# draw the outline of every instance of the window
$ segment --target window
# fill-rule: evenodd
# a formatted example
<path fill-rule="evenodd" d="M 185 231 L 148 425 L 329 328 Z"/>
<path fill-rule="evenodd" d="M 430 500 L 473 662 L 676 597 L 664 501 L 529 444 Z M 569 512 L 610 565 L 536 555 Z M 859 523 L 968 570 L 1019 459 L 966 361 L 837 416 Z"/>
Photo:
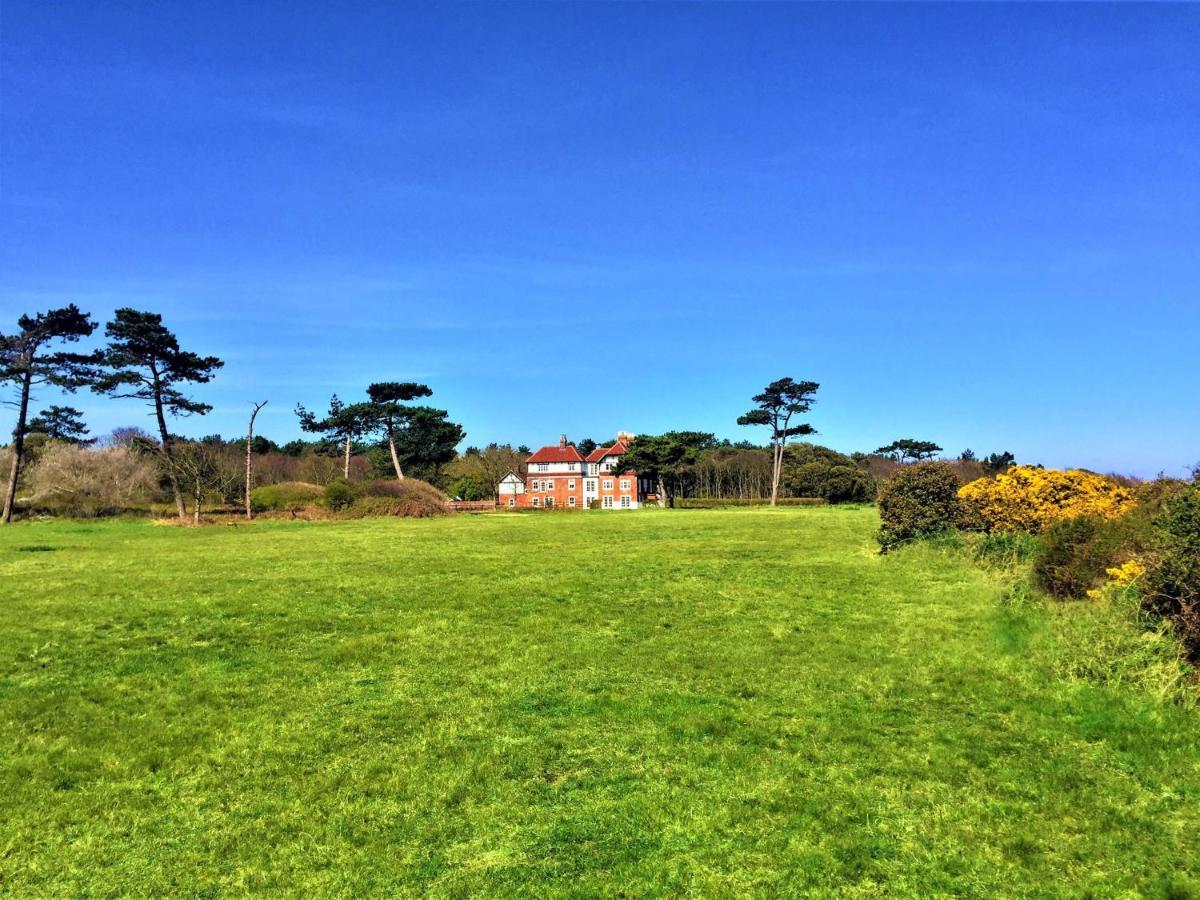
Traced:
<path fill-rule="evenodd" d="M 568 481 L 568 489 L 572 491 L 576 490 L 576 480 L 572 479 Z"/>
<path fill-rule="evenodd" d="M 621 507 L 626 509 L 631 508 L 631 501 L 629 496 L 623 496 L 620 498 L 621 502 Z"/>
<path fill-rule="evenodd" d="M 540 472 L 544 472 L 549 471 L 549 465 L 546 463 L 537 463 L 537 470 Z"/>
<path fill-rule="evenodd" d="M 630 488 L 630 479 L 622 479 L 620 482 L 620 489 L 623 491 L 628 491 Z"/>
<path fill-rule="evenodd" d="M 507 501 L 507 505 L 510 507 L 514 507 L 515 505 L 515 497 L 510 496 Z"/>
<path fill-rule="evenodd" d="M 568 499 L 568 507 L 576 507 L 576 497 L 572 495 Z"/>
<path fill-rule="evenodd" d="M 593 475 L 597 474 L 598 467 L 596 463 L 589 463 L 588 466 L 588 474 Z"/>
<path fill-rule="evenodd" d="M 554 497 L 545 497 L 545 508 L 549 508 L 554 506 Z"/>
<path fill-rule="evenodd" d="M 536 496 L 532 498 L 531 503 L 533 507 L 540 507 L 540 498 Z"/>
<path fill-rule="evenodd" d="M 605 479 L 602 483 L 603 490 L 613 490 L 613 480 L 609 479 Z"/>
<path fill-rule="evenodd" d="M 596 490 L 596 481 L 594 480 L 590 479 L 585 482 L 585 491 L 594 493 Z"/>
<path fill-rule="evenodd" d="M 609 509 L 613 508 L 613 499 L 610 495 L 604 497 L 602 504 L 603 508 Z"/>
<path fill-rule="evenodd" d="M 554 488 L 554 480 L 547 480 L 543 482 L 543 487 L 545 491 L 552 491 Z"/>

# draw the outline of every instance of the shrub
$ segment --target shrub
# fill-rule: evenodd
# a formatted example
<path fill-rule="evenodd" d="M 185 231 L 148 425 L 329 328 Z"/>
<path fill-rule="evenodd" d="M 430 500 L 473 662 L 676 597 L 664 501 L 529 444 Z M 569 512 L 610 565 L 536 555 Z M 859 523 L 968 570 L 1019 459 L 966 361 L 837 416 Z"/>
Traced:
<path fill-rule="evenodd" d="M 449 493 L 460 499 L 470 501 L 487 499 L 491 494 L 491 488 L 482 476 L 469 474 L 454 479 L 449 486 Z"/>
<path fill-rule="evenodd" d="M 871 473 L 857 466 L 851 458 L 828 448 L 808 443 L 801 443 L 789 447 L 780 483 L 785 493 L 798 498 L 820 498 L 829 503 L 856 502 L 869 502 L 875 497 L 876 481 Z"/>
<path fill-rule="evenodd" d="M 29 508 L 69 516 L 89 517 L 118 513 L 134 508 L 147 506 L 158 493 L 158 474 L 152 459 L 128 447 L 116 446 L 100 449 L 53 441 L 46 445 L 37 461 L 28 472 L 27 485 L 31 495 L 28 501 Z"/>
<path fill-rule="evenodd" d="M 953 467 L 943 462 L 925 462 L 909 465 L 898 471 L 881 488 L 878 499 L 882 527 L 878 537 L 883 552 L 901 543 L 949 530 L 956 524 L 959 508 L 957 495 L 959 483 Z"/>
<path fill-rule="evenodd" d="M 1200 663 L 1200 487 L 1192 486 L 1188 491 L 1168 500 L 1162 513 L 1155 519 L 1156 537 L 1155 545 L 1148 557 L 1147 571 L 1144 578 L 1143 603 L 1147 609 L 1172 621 L 1190 659 Z"/>
<path fill-rule="evenodd" d="M 402 480 L 380 480 L 370 482 L 363 486 L 363 496 L 346 509 L 349 514 L 366 516 L 384 515 L 419 518 L 447 514 L 447 496 L 436 487 L 418 479 L 409 477 Z"/>
<path fill-rule="evenodd" d="M 322 495 L 322 503 L 332 511 L 341 511 L 350 507 L 364 493 L 360 484 L 341 478 L 331 481 L 324 489 Z"/>
<path fill-rule="evenodd" d="M 1034 564 L 1035 583 L 1052 596 L 1062 599 L 1082 599 L 1103 582 L 1109 569 L 1118 566 L 1128 554 L 1126 532 L 1123 523 L 1096 516 L 1082 516 L 1053 522 L 1043 534 Z"/>
<path fill-rule="evenodd" d="M 251 492 L 251 504 L 254 511 L 260 512 L 270 510 L 296 510 L 313 504 L 322 496 L 323 490 L 319 485 L 302 482 L 283 482 L 256 488 Z"/>
<path fill-rule="evenodd" d="M 869 502 L 875 498 L 877 489 L 876 481 L 869 473 L 851 465 L 838 465 L 829 468 L 818 496 L 832 504 L 852 502 Z"/>
<path fill-rule="evenodd" d="M 978 479 L 962 487 L 958 493 L 962 506 L 962 526 L 988 531 L 1001 530 L 1021 530 L 1037 534 L 1059 520 L 1089 515 L 1113 520 L 1131 509 L 1135 503 L 1132 492 L 1111 479 L 1081 470 L 1062 471 L 1020 466 L 994 477 Z"/>

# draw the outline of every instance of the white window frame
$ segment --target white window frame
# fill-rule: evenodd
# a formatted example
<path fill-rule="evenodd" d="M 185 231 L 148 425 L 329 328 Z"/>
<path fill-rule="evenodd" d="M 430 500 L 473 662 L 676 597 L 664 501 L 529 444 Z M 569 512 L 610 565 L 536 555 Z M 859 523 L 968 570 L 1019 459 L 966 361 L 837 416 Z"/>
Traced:
<path fill-rule="evenodd" d="M 613 479 L 605 479 L 602 483 L 603 490 L 611 491 L 613 488 Z"/>
<path fill-rule="evenodd" d="M 531 498 L 531 503 L 533 507 L 540 507 L 540 498 L 536 496 Z"/>
<path fill-rule="evenodd" d="M 620 498 L 620 507 L 626 509 L 631 508 L 631 501 L 630 497 L 626 495 Z"/>
<path fill-rule="evenodd" d="M 595 479 L 590 479 L 585 482 L 585 491 L 590 492 L 596 492 L 596 483 Z"/>
<path fill-rule="evenodd" d="M 515 497 L 511 496 L 508 498 L 507 505 L 510 507 L 515 507 Z"/>
<path fill-rule="evenodd" d="M 540 472 L 545 472 L 549 471 L 549 463 L 537 463 L 537 470 Z"/>
<path fill-rule="evenodd" d="M 568 499 L 568 507 L 576 507 L 576 497 L 572 494 Z"/>
<path fill-rule="evenodd" d="M 568 482 L 568 489 L 572 491 L 576 490 L 576 480 L 571 478 Z"/>
<path fill-rule="evenodd" d="M 629 479 L 621 479 L 620 482 L 620 489 L 623 491 L 629 491 L 631 483 Z"/>
<path fill-rule="evenodd" d="M 543 482 L 543 486 L 544 491 L 553 491 L 555 482 L 551 479 Z"/>
<path fill-rule="evenodd" d="M 554 505 L 554 499 L 551 495 L 545 498 L 545 505 L 544 503 L 545 508 L 552 508 Z"/>
<path fill-rule="evenodd" d="M 602 504 L 603 508 L 609 509 L 613 508 L 613 499 L 611 495 L 607 495 L 603 497 Z"/>

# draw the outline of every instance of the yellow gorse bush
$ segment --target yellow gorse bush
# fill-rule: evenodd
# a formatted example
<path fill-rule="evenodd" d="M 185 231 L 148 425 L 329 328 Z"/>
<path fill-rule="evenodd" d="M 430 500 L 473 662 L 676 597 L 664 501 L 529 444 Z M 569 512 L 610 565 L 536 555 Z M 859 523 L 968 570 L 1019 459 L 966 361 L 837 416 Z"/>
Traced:
<path fill-rule="evenodd" d="M 1137 558 L 1131 558 L 1119 566 L 1106 569 L 1108 580 L 1099 588 L 1087 591 L 1089 597 L 1096 598 L 1102 597 L 1106 592 L 1123 589 L 1135 584 L 1144 576 L 1147 570 L 1145 565 Z"/>
<path fill-rule="evenodd" d="M 1130 491 L 1112 480 L 1084 470 L 1058 470 L 1019 466 L 993 478 L 982 478 L 963 486 L 958 493 L 965 525 L 990 531 L 1003 530 L 1020 530 L 1037 533 L 1057 520 L 1085 515 L 1114 518 L 1131 509 L 1135 502 Z"/>

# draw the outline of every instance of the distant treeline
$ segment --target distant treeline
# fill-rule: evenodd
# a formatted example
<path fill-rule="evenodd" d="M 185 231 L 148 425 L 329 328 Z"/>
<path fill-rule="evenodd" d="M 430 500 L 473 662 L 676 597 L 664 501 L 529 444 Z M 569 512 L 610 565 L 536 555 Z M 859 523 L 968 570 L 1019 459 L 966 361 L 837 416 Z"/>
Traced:
<path fill-rule="evenodd" d="M 253 487 L 289 483 L 324 487 L 336 482 L 416 478 L 465 501 L 496 498 L 500 481 L 508 472 L 524 473 L 529 447 L 495 443 L 457 451 L 467 434 L 445 411 L 421 403 L 433 393 L 429 385 L 386 381 L 365 384 L 362 396 L 346 402 L 334 395 L 321 413 L 295 405 L 300 428 L 314 439 L 279 443 L 254 431 L 255 417 L 268 401 L 250 403 L 245 435 L 192 438 L 172 432 L 167 423 L 176 417 L 202 417 L 213 408 L 189 392 L 212 381 L 225 363 L 183 348 L 158 313 L 121 308 L 104 327 L 105 344 L 86 351 L 72 349 L 100 327 L 89 315 L 72 305 L 18 318 L 16 330 L 0 335 L 0 382 L 15 388 L 16 421 L 11 445 L 0 452 L 7 479 L 2 516 L 7 522 L 17 509 L 93 514 L 171 502 L 178 516 L 199 521 L 202 507 L 240 503 L 247 517 L 251 516 Z M 716 439 L 710 432 L 680 431 L 639 435 L 627 449 L 622 463 L 655 484 L 655 493 L 669 507 L 678 499 L 744 501 L 815 497 L 829 503 L 873 501 L 879 488 L 898 468 L 935 457 L 943 448 L 928 440 L 899 439 L 870 453 L 845 454 L 797 439 L 817 434 L 804 418 L 816 400 L 819 384 L 782 377 L 752 397 L 753 407 L 736 419 L 737 425 L 767 429 L 767 445 Z M 56 404 L 34 413 L 34 390 L 41 385 L 144 403 L 153 417 L 154 433 L 134 428 L 119 429 L 100 441 L 90 436 L 81 410 Z M 964 482 L 1012 466 L 1012 454 L 996 454 L 981 460 L 968 450 L 954 463 Z M 584 455 L 599 444 L 586 437 L 575 444 Z"/>

